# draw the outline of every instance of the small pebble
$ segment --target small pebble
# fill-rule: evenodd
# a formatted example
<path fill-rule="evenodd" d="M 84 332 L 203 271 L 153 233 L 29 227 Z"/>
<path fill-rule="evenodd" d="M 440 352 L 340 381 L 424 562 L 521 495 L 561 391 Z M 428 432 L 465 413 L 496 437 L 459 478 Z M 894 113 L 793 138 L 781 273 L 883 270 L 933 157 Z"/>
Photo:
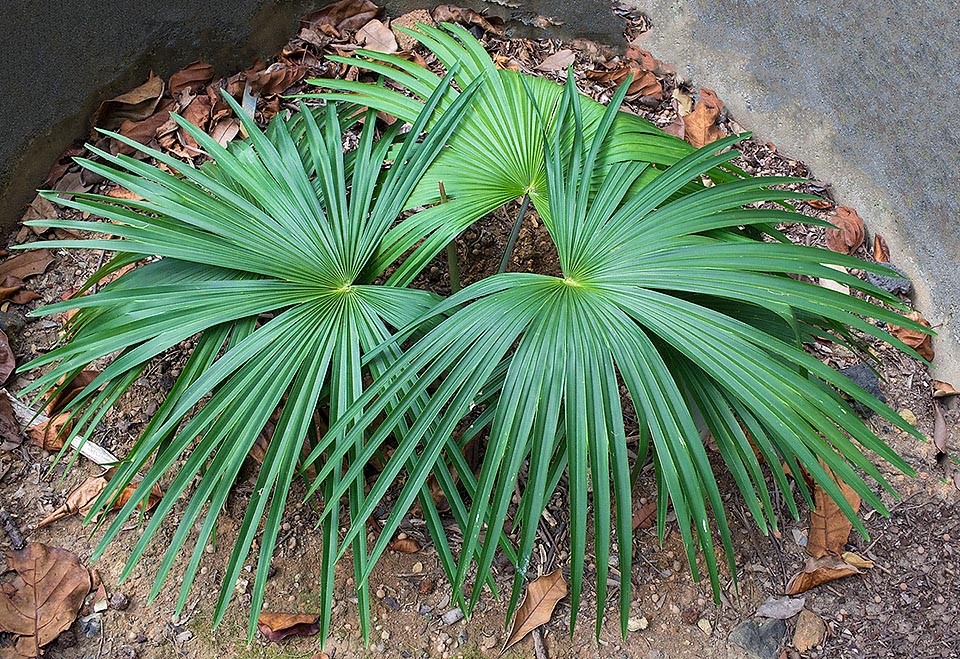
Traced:
<path fill-rule="evenodd" d="M 649 623 L 646 617 L 642 616 L 638 618 L 632 617 L 628 619 L 628 630 L 632 632 L 642 631 L 648 628 Z"/>
<path fill-rule="evenodd" d="M 464 615 L 461 609 L 458 607 L 448 611 L 441 616 L 442 621 L 447 625 L 453 624 L 463 619 Z"/>
<path fill-rule="evenodd" d="M 422 572 L 423 572 L 423 563 L 419 561 L 412 566 L 412 571 L 414 574 L 418 574 Z"/>
<path fill-rule="evenodd" d="M 129 607 L 130 601 L 128 596 L 121 592 L 113 592 L 109 598 L 109 607 L 115 610 L 124 611 Z"/>
<path fill-rule="evenodd" d="M 701 618 L 697 623 L 698 628 L 699 628 L 709 637 L 712 633 L 712 628 L 711 624 L 707 619 Z"/>
<path fill-rule="evenodd" d="M 190 630 L 185 630 L 176 635 L 175 640 L 178 645 L 185 643 L 189 641 L 193 638 L 193 634 Z"/>

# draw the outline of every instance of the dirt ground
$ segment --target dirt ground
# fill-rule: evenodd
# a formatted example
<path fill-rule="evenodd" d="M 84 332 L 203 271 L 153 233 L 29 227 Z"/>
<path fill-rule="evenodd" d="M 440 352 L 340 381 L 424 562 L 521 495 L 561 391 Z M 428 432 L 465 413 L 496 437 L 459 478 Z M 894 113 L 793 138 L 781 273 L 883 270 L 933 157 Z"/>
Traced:
<path fill-rule="evenodd" d="M 424 547 L 414 554 L 386 554 L 369 581 L 375 598 L 371 646 L 364 647 L 360 637 L 350 567 L 345 561 L 339 571 L 332 634 L 324 648 L 316 636 L 271 643 L 259 636 L 247 641 L 250 583 L 239 582 L 231 608 L 221 627 L 211 630 L 210 620 L 226 561 L 255 478 L 254 464 L 236 486 L 182 616 L 172 615 L 179 587 L 175 576 L 152 604 L 146 601 L 166 538 L 175 530 L 169 523 L 126 582 L 116 582 L 141 529 L 132 522 L 96 563 L 88 563 L 97 539 L 73 517 L 32 532 L 36 523 L 63 502 L 70 490 L 100 469 L 84 459 L 67 474 L 60 466 L 47 475 L 53 457 L 36 446 L 27 444 L 0 455 L 0 499 L 30 540 L 69 549 L 98 571 L 109 592 L 125 594 L 130 605 L 85 614 L 47 650 L 46 656 L 68 659 L 264 658 L 283 657 L 309 659 L 324 650 L 332 657 L 495 657 L 504 643 L 505 602 L 486 597 L 472 618 L 446 624 L 441 617 L 455 606 L 422 520 L 409 515 L 401 530 Z M 872 570 L 807 591 L 805 607 L 826 622 L 827 638 L 803 657 L 960 657 L 960 495 L 953 482 L 954 465 L 929 442 L 921 443 L 873 417 L 867 422 L 917 470 L 916 478 L 885 471 L 903 499 L 884 495 L 891 517 L 861 510 L 871 539 L 850 536 L 851 549 L 876 564 Z M 620 636 L 615 599 L 607 604 L 608 615 L 599 640 L 594 637 L 594 594 L 588 587 L 573 635 L 569 629 L 569 603 L 562 599 L 551 621 L 541 629 L 545 654 L 555 659 L 602 657 L 636 659 L 756 657 L 729 640 L 731 630 L 752 617 L 767 597 L 782 595 L 791 576 L 802 568 L 808 519 L 792 520 L 779 494 L 780 532 L 767 538 L 757 530 L 730 477 L 720 470 L 736 551 L 737 581 L 725 573 L 720 603 L 715 603 L 709 585 L 694 583 L 686 567 L 679 532 L 669 530 L 662 548 L 652 529 L 641 531 L 634 547 L 631 628 L 625 639 Z M 276 611 L 318 612 L 318 509 L 310 504 L 291 505 L 275 556 L 264 609 Z M 20 364 L 50 348 L 58 339 L 58 319 L 25 317 L 29 310 L 58 300 L 103 262 L 101 253 L 55 250 L 55 265 L 27 283 L 41 298 L 28 304 L 0 306 L 0 323 Z M 93 441 L 122 456 L 162 397 L 188 353 L 180 347 L 154 363 L 105 420 Z M 585 73 L 618 56 L 605 47 L 585 42 L 515 39 L 485 33 L 484 42 L 492 52 L 528 72 L 555 52 L 571 47 L 577 55 L 574 67 L 581 90 L 603 101 L 610 97 L 611 82 L 589 78 Z M 880 389 L 893 409 L 916 416 L 918 429 L 929 437 L 935 430 L 931 379 L 923 365 L 877 343 L 882 366 Z M 481 227 L 468 228 L 457 243 L 465 283 L 494 272 L 517 209 L 506 208 Z M 662 99 L 636 98 L 626 107 L 664 127 L 676 124 L 686 98 L 696 94 L 688 82 L 679 80 L 668 65 L 657 63 Z M 542 574 L 567 565 L 563 483 L 543 521 L 532 571 Z M 745 144 L 738 164 L 751 173 L 816 177 L 804 164 L 779 153 L 773 145 L 754 139 Z M 554 256 L 533 214 L 521 230 L 512 270 L 548 269 Z M 836 344 L 818 343 L 810 349 L 830 365 L 840 368 L 856 363 L 852 355 Z M 417 281 L 443 294 L 449 288 L 445 262 L 439 259 Z M 942 401 L 952 453 L 960 446 L 957 400 Z M 800 657 L 792 643 L 796 616 L 775 636 L 779 646 L 774 657 Z M 802 205 L 804 213 L 825 218 L 833 207 L 827 181 L 800 186 L 829 200 L 823 209 Z M 793 226 L 791 239 L 823 246 L 823 230 Z M 644 16 L 625 15 L 629 42 L 649 28 Z M 641 476 L 640 505 L 656 498 L 653 474 Z M 523 658 L 538 653 L 530 636 L 504 655 Z M 497 585 L 508 592 L 513 571 L 500 562 L 493 571 Z M 36 239 L 29 228 L 19 228 L 6 241 L 17 245 Z M 718 124 L 729 133 L 743 129 L 722 112 Z M 19 391 L 29 380 L 20 374 L 6 384 L 11 392 Z M 871 250 L 861 246 L 858 256 L 869 258 Z M 596 568 L 588 559 L 587 583 Z"/>

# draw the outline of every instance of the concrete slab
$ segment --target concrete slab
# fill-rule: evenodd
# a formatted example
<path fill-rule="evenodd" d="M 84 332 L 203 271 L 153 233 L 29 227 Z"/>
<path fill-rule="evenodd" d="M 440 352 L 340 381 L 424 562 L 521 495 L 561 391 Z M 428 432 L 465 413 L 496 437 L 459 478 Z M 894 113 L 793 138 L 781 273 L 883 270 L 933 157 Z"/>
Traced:
<path fill-rule="evenodd" d="M 678 73 L 699 85 L 713 88 L 740 124 L 811 167 L 814 177 L 830 181 L 839 202 L 856 208 L 872 232 L 881 232 L 890 246 L 892 260 L 909 274 L 914 284 L 916 305 L 937 330 L 935 364 L 937 377 L 960 384 L 960 107 L 953 97 L 960 85 L 956 56 L 960 43 L 960 6 L 952 2 L 924 0 L 908 3 L 880 0 L 866 4 L 852 0 L 827 3 L 816 0 L 765 2 L 758 0 L 630 0 L 650 17 L 654 28 L 642 39 L 642 47 L 677 67 Z"/>

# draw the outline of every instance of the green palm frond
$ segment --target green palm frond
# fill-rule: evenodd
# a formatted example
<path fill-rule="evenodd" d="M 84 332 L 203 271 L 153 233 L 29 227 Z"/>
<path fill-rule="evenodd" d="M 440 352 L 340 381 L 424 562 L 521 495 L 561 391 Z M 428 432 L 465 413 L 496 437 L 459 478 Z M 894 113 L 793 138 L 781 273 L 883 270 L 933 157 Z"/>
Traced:
<path fill-rule="evenodd" d="M 863 532 L 862 526 L 820 461 L 879 511 L 885 506 L 857 470 L 889 488 L 862 450 L 870 450 L 905 472 L 910 468 L 869 429 L 829 387 L 840 389 L 906 432 L 919 436 L 899 415 L 801 349 L 799 316 L 816 325 L 849 325 L 904 348 L 902 344 L 860 317 L 902 323 L 896 312 L 789 278 L 789 272 L 835 279 L 893 305 L 900 304 L 885 292 L 822 264 L 869 267 L 852 257 L 793 245 L 748 240 L 740 226 L 808 218 L 784 211 L 742 207 L 755 201 L 806 198 L 771 187 L 791 181 L 779 178 L 733 180 L 678 197 L 676 192 L 737 155 L 725 150 L 739 138 L 727 138 L 686 156 L 631 193 L 649 165 L 629 160 L 611 166 L 598 188 L 591 185 L 626 89 L 622 89 L 587 136 L 582 103 L 571 82 L 560 100 L 545 143 L 545 224 L 559 254 L 562 275 L 502 274 L 474 283 L 433 309 L 441 323 L 411 346 L 357 401 L 361 428 L 385 409 L 383 401 L 400 399 L 344 475 L 347 482 L 361 472 L 366 459 L 397 430 L 397 422 L 416 403 L 421 417 L 402 433 L 394 455 L 369 493 L 359 517 L 371 511 L 410 458 L 417 462 L 369 559 L 375 562 L 436 461 L 451 455 L 450 436 L 462 419 L 494 388 L 487 416 L 489 435 L 479 476 L 467 486 L 470 508 L 453 592 L 464 587 L 473 564 L 478 575 L 488 575 L 509 514 L 520 529 L 510 611 L 516 604 L 534 546 L 538 521 L 564 470 L 569 494 L 571 606 L 575 622 L 581 596 L 591 503 L 596 572 L 598 634 L 606 602 L 607 568 L 614 534 L 622 579 L 618 600 L 624 632 L 629 608 L 632 549 L 632 496 L 621 382 L 644 435 L 650 438 L 658 481 L 662 486 L 658 527 L 662 539 L 668 500 L 675 512 L 691 569 L 697 574 L 696 547 L 701 548 L 713 588 L 719 589 L 715 543 L 717 537 L 735 575 L 732 544 L 720 492 L 700 434 L 709 429 L 762 531 L 776 524 L 758 450 L 781 488 L 787 489 L 780 463 L 803 466 Z M 318 483 L 332 471 L 330 459 L 348 455 L 328 438 L 319 442 L 312 457 L 328 452 Z M 525 463 L 530 466 L 519 506 L 511 510 L 511 498 Z M 478 602 L 483 581 L 473 582 L 470 604 Z M 330 435 L 358 435 L 336 423 Z M 362 526 L 354 525 L 346 539 L 364 534 Z M 574 136 L 568 152 L 562 144 L 565 133 Z"/>
<path fill-rule="evenodd" d="M 462 89 L 482 78 L 485 87 L 446 151 L 427 172 L 410 201 L 413 206 L 431 204 L 439 200 L 438 181 L 442 181 L 451 202 L 419 214 L 416 219 L 393 231 L 379 260 L 388 263 L 398 258 L 411 234 L 424 238 L 417 258 L 411 258 L 392 275 L 395 282 L 409 282 L 421 267 L 466 227 L 501 205 L 527 194 L 542 217 L 551 212 L 547 196 L 543 136 L 549 132 L 563 88 L 550 80 L 497 68 L 479 42 L 460 25 L 445 23 L 441 29 L 420 24 L 417 31 L 403 30 L 434 53 L 447 69 L 457 68 L 456 81 Z M 361 50 L 353 58 L 329 57 L 334 61 L 347 63 L 383 76 L 414 96 L 381 86 L 354 81 L 321 79 L 309 81 L 334 92 L 303 95 L 308 97 L 350 101 L 389 113 L 411 123 L 418 115 L 424 101 L 438 88 L 441 78 L 427 69 L 396 56 Z M 693 147 L 635 115 L 621 111 L 613 123 L 611 140 L 606 141 L 599 159 L 607 165 L 625 161 L 638 161 L 653 164 L 638 180 L 639 184 L 656 176 L 658 167 L 672 164 L 693 151 Z M 604 114 L 604 106 L 586 97 L 581 98 L 584 139 L 591 139 Z M 734 175 L 718 167 L 709 172 L 717 181 L 730 180 Z M 572 127 L 566 126 L 562 136 L 565 151 L 573 140 Z M 441 103 L 452 103 L 457 91 L 450 89 Z M 695 182 L 677 193 L 691 192 L 702 186 Z M 598 167 L 596 175 L 601 178 L 607 169 Z"/>
<path fill-rule="evenodd" d="M 28 388 L 41 394 L 55 390 L 92 362 L 119 353 L 70 404 L 82 436 L 88 436 L 106 408 L 130 387 L 148 361 L 189 338 L 199 338 L 175 386 L 96 503 L 95 510 L 103 509 L 143 472 L 136 492 L 106 529 L 95 557 L 113 541 L 154 484 L 173 478 L 133 550 L 122 577 L 128 577 L 183 494 L 188 499 L 149 596 L 156 597 L 188 540 L 195 546 L 181 586 L 178 609 L 182 609 L 207 544 L 244 460 L 277 409 L 280 413 L 225 573 L 214 622 L 221 621 L 247 556 L 256 541 L 260 545 L 250 616 L 252 635 L 263 598 L 269 566 L 287 498 L 306 441 L 314 443 L 319 431 L 313 419 L 318 406 L 328 410 L 330 421 L 351 424 L 350 405 L 362 393 L 364 376 L 381 372 L 396 355 L 382 352 L 365 361 L 363 355 L 386 340 L 392 331 L 426 317 L 440 298 L 429 292 L 373 283 L 382 273 L 374 259 L 425 172 L 443 150 L 480 85 L 467 86 L 443 112 L 436 111 L 452 73 L 436 89 L 404 138 L 394 128 L 375 140 L 374 114 L 368 113 L 355 151 L 343 154 L 343 125 L 334 104 L 318 117 L 303 111 L 298 144 L 285 122 L 277 118 L 263 133 L 228 95 L 250 139 L 227 150 L 182 118 L 174 118 L 217 163 L 197 169 L 117 135 L 110 136 L 144 152 L 167 169 L 90 147 L 100 161 L 80 160 L 82 166 L 138 194 L 143 200 L 125 200 L 85 193 L 66 201 L 49 192 L 51 200 L 109 221 L 44 221 L 43 225 L 94 232 L 105 237 L 46 242 L 45 247 L 115 250 L 122 253 L 91 281 L 130 262 L 149 261 L 96 292 L 41 309 L 41 315 L 79 308 L 67 328 L 67 342 L 27 365 L 27 369 L 54 365 Z M 323 528 L 322 633 L 329 631 L 334 561 L 339 545 L 339 498 L 329 494 L 344 483 L 337 468 L 324 483 L 326 521 Z M 347 519 L 355 519 L 364 503 L 364 477 L 351 474 Z M 361 534 L 349 542 L 358 576 L 368 570 L 366 540 Z M 362 633 L 369 634 L 369 594 L 364 584 L 358 592 Z M 440 519 L 426 487 L 420 504 L 434 520 Z M 364 444 L 358 436 L 345 454 L 355 459 Z M 446 543 L 438 522 L 431 529 L 439 546 Z M 420 139 L 429 119 L 431 132 Z"/>

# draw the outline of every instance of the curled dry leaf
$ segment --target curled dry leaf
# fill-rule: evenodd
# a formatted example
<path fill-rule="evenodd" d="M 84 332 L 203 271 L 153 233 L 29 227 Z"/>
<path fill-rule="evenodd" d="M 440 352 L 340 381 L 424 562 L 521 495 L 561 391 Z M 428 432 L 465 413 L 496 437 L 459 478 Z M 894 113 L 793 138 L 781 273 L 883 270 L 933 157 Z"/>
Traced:
<path fill-rule="evenodd" d="M 811 556 L 818 558 L 831 554 L 836 556 L 840 555 L 849 538 L 852 527 L 852 523 L 828 494 L 817 484 L 814 490 L 814 497 L 815 509 L 811 511 L 810 520 L 810 528 L 806 550 Z M 835 479 L 844 496 L 856 513 L 859 509 L 861 501 L 859 496 L 850 486 L 843 482 Z"/>
<path fill-rule="evenodd" d="M 840 205 L 828 220 L 837 228 L 826 229 L 826 246 L 833 251 L 845 254 L 852 254 L 864 243 L 864 225 L 862 220 L 853 208 Z"/>
<path fill-rule="evenodd" d="M 796 595 L 822 584 L 838 579 L 856 574 L 861 574 L 860 570 L 836 556 L 827 555 L 820 558 L 808 558 L 804 569 L 792 577 L 787 585 L 786 595 Z"/>
<path fill-rule="evenodd" d="M 26 431 L 30 443 L 39 446 L 49 452 L 59 451 L 65 444 L 69 430 L 70 413 L 65 412 L 29 426 Z"/>
<path fill-rule="evenodd" d="M 7 552 L 8 567 L 18 573 L 14 580 L 0 586 L 0 630 L 17 636 L 13 657 L 39 657 L 43 655 L 42 648 L 51 642 L 74 622 L 85 598 L 91 589 L 91 575 L 75 554 L 62 548 L 50 547 L 40 543 L 30 543 L 25 549 Z"/>
<path fill-rule="evenodd" d="M 642 49 L 634 44 L 629 44 L 625 52 L 624 58 L 637 63 L 641 69 L 651 72 L 656 72 L 662 68 L 662 62 L 654 57 L 650 52 Z"/>
<path fill-rule="evenodd" d="M 632 526 L 634 530 L 651 528 L 656 524 L 658 507 L 656 500 L 639 506 L 634 505 L 633 513 Z"/>
<path fill-rule="evenodd" d="M 935 400 L 933 406 L 935 415 L 934 430 L 932 439 L 935 446 L 939 453 L 943 454 L 947 454 L 947 427 L 944 415 L 939 402 Z"/>
<path fill-rule="evenodd" d="M 431 11 L 431 15 L 434 20 L 439 23 L 447 22 L 458 23 L 464 25 L 473 25 L 481 28 L 485 31 L 495 34 L 501 34 L 503 20 L 497 17 L 485 17 L 471 9 L 459 7 L 447 4 L 440 4 Z"/>
<path fill-rule="evenodd" d="M 115 473 L 117 469 L 110 469 L 97 476 L 89 477 L 76 488 L 68 494 L 66 502 L 37 524 L 37 528 L 41 528 L 60 520 L 75 515 L 85 516 L 91 512 L 96 500 L 105 489 L 109 481 Z M 135 492 L 137 485 L 133 483 L 124 489 L 111 507 L 113 511 L 123 507 Z M 163 493 L 159 486 L 155 485 L 151 490 L 146 503 L 146 510 L 153 509 L 162 497 Z"/>
<path fill-rule="evenodd" d="M 164 81 L 152 72 L 146 82 L 132 90 L 102 103 L 94 116 L 94 126 L 114 130 L 120 127 L 126 121 L 139 122 L 154 114 L 164 91 Z"/>
<path fill-rule="evenodd" d="M 771 596 L 756 611 L 755 616 L 782 620 L 786 620 L 795 616 L 804 608 L 805 602 L 805 597 L 796 598 Z"/>
<path fill-rule="evenodd" d="M 885 240 L 880 234 L 874 234 L 873 259 L 878 262 L 889 263 L 890 261 L 890 256 L 889 249 Z"/>
<path fill-rule="evenodd" d="M 20 424 L 17 420 L 9 398 L 4 392 L 6 390 L 0 390 L 0 450 L 5 451 L 9 451 L 21 445 L 24 439 Z"/>
<path fill-rule="evenodd" d="M 258 619 L 258 631 L 269 641 L 278 642 L 291 636 L 311 636 L 317 634 L 320 628 L 318 623 L 319 615 L 286 613 L 277 613 L 263 612 Z"/>
<path fill-rule="evenodd" d="M 5 260 L 0 266 L 0 280 L 11 277 L 22 280 L 44 273 L 54 259 L 52 253 L 45 249 L 25 251 Z"/>
<path fill-rule="evenodd" d="M 549 574 L 543 575 L 528 584 L 524 598 L 515 615 L 511 631 L 502 649 L 501 654 L 521 640 L 534 629 L 544 624 L 550 620 L 557 602 L 567 594 L 567 586 L 563 578 L 561 569 L 557 569 Z"/>
<path fill-rule="evenodd" d="M 256 72 L 250 71 L 246 73 L 252 95 L 268 96 L 282 93 L 306 75 L 307 68 L 302 66 L 290 66 L 280 63 L 275 63 L 265 69 Z"/>
<path fill-rule="evenodd" d="M 16 368 L 15 357 L 10 347 L 8 339 L 4 331 L 0 330 L 0 384 L 4 384 Z"/>
<path fill-rule="evenodd" d="M 182 91 L 189 89 L 194 91 L 198 90 L 213 78 L 214 74 L 214 70 L 212 65 L 208 63 L 199 61 L 190 64 L 181 70 L 173 74 L 169 81 L 169 88 L 170 94 L 175 96 Z"/>
<path fill-rule="evenodd" d="M 574 63 L 576 56 L 573 50 L 567 49 L 562 49 L 545 58 L 536 68 L 536 70 L 549 72 L 563 70 Z"/>
<path fill-rule="evenodd" d="M 392 30 L 379 20 L 373 19 L 361 28 L 357 33 L 356 38 L 358 43 L 368 50 L 386 54 L 393 54 L 399 51 L 399 47 L 396 38 Z"/>
<path fill-rule="evenodd" d="M 931 362 L 934 357 L 934 352 L 932 348 L 931 335 L 917 330 L 891 325 L 889 329 L 893 335 L 907 345 L 915 349 L 921 356 Z M 913 311 L 905 317 L 929 328 L 931 324 L 917 312 Z"/>
<path fill-rule="evenodd" d="M 864 558 L 853 552 L 843 552 L 841 557 L 846 563 L 859 569 L 872 569 L 874 565 L 873 561 Z"/>
<path fill-rule="evenodd" d="M 379 14 L 380 8 L 370 0 L 340 0 L 302 18 L 301 23 L 304 29 L 308 29 L 325 33 L 321 26 L 330 26 L 337 31 L 350 30 L 357 30 Z"/>
<path fill-rule="evenodd" d="M 420 543 L 415 539 L 407 537 L 408 538 L 396 539 L 392 540 L 388 545 L 388 549 L 397 553 L 410 554 L 420 551 L 421 547 Z"/>
<path fill-rule="evenodd" d="M 804 609 L 800 613 L 793 638 L 793 645 L 796 650 L 802 654 L 807 652 L 820 644 L 824 641 L 826 633 L 826 625 L 820 616 L 808 610 Z"/>
<path fill-rule="evenodd" d="M 699 100 L 693 111 L 683 117 L 684 129 L 684 139 L 695 147 L 699 148 L 724 136 L 724 132 L 716 124 L 723 106 L 722 101 L 718 98 L 713 90 L 701 87 Z"/>
<path fill-rule="evenodd" d="M 932 394 L 934 398 L 941 398 L 960 394 L 954 387 L 952 384 L 944 381 L 934 380 L 932 386 Z"/>
<path fill-rule="evenodd" d="M 833 203 L 831 201 L 823 199 L 810 199 L 803 202 L 808 206 L 812 208 L 820 210 L 824 210 L 829 209 L 833 207 Z"/>

